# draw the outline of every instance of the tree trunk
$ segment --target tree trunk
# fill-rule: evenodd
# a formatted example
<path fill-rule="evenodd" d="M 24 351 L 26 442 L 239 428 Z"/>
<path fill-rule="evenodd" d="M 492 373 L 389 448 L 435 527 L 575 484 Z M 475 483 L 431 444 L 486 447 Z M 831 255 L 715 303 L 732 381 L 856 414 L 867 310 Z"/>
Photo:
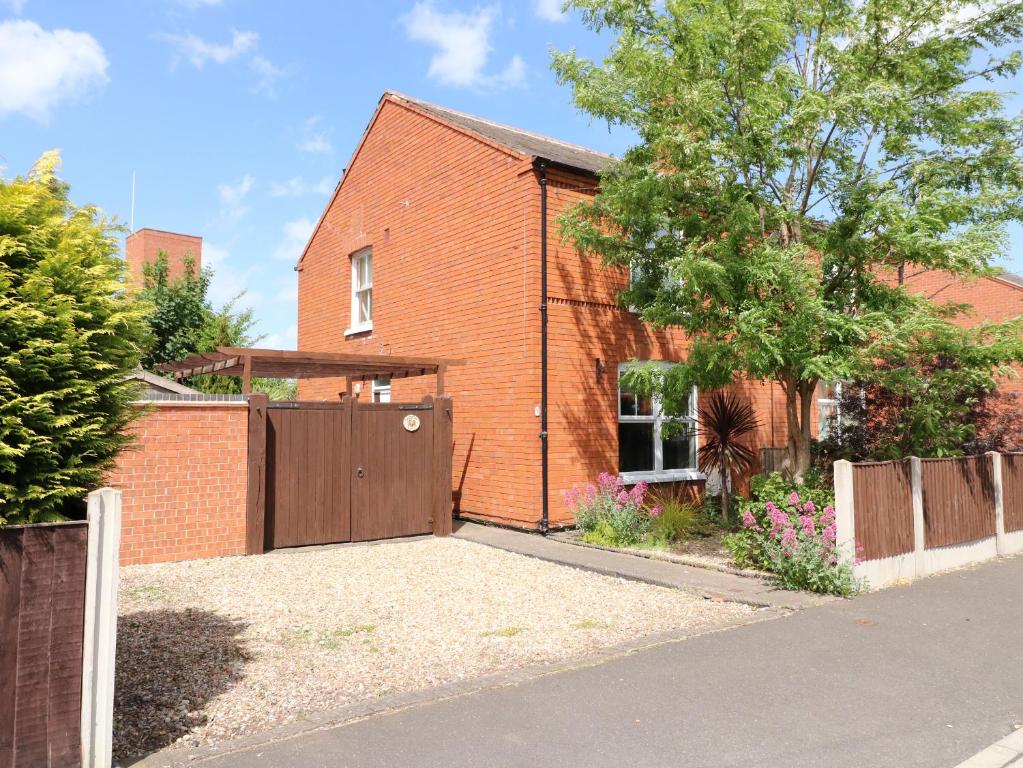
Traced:
<path fill-rule="evenodd" d="M 814 389 L 816 385 L 816 381 L 797 381 L 788 379 L 781 382 L 786 401 L 787 429 L 788 436 L 786 457 L 783 463 L 783 471 L 792 482 L 799 484 L 803 482 L 803 478 L 811 463 L 810 444 L 810 423 Z"/>
<path fill-rule="evenodd" d="M 727 525 L 729 518 L 730 495 L 729 488 L 729 482 L 731 474 L 729 463 L 726 460 L 721 467 L 721 511 L 723 523 Z"/>

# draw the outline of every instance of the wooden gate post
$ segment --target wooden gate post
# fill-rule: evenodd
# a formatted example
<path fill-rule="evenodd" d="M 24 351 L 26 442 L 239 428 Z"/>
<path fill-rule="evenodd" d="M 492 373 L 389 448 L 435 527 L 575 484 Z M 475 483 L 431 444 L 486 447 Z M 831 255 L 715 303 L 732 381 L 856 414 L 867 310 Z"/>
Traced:
<path fill-rule="evenodd" d="M 249 413 L 248 424 L 246 515 L 246 554 L 263 554 L 265 545 L 265 530 L 266 480 L 267 419 L 268 395 L 261 393 L 247 395 Z"/>
<path fill-rule="evenodd" d="M 427 395 L 424 400 L 433 404 L 433 454 L 432 473 L 433 501 L 432 506 L 433 534 L 437 536 L 448 536 L 452 530 L 452 485 L 453 422 L 452 401 L 450 396 L 435 396 Z"/>

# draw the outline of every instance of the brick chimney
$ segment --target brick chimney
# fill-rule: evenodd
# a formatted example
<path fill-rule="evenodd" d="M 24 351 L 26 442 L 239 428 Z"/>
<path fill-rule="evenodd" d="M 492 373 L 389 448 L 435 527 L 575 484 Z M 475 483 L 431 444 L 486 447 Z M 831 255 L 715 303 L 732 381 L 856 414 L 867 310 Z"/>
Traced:
<path fill-rule="evenodd" d="M 129 280 L 132 285 L 140 287 L 143 283 L 143 264 L 154 263 L 161 251 L 166 252 L 170 278 L 175 279 L 184 274 L 184 256 L 189 255 L 193 258 L 196 271 L 201 269 L 202 237 L 170 232 L 147 228 L 141 228 L 127 237 L 125 245 L 125 258 L 129 272 Z"/>

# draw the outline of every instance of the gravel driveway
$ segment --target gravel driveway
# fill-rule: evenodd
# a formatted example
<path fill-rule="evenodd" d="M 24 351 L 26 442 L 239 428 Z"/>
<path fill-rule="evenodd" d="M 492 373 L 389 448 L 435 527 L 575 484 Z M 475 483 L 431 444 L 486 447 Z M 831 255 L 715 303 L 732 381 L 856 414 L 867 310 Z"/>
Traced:
<path fill-rule="evenodd" d="M 701 630 L 753 613 L 747 606 L 707 601 L 673 590 L 594 574 L 455 539 L 428 539 L 130 567 L 121 569 L 114 735 L 115 755 L 121 758 L 147 753 L 177 742 L 196 746 L 238 736 L 315 711 L 337 707 L 364 699 L 450 682 L 529 663 L 563 659 L 652 633 L 674 629 Z"/>

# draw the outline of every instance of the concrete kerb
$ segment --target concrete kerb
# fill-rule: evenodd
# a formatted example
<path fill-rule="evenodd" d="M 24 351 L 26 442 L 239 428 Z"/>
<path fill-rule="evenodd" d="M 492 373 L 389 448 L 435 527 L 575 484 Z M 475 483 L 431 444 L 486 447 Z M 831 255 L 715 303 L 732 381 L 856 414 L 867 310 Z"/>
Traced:
<path fill-rule="evenodd" d="M 956 766 L 954 768 L 1006 768 L 1010 766 L 1023 765 L 1023 729 L 1020 729 Z"/>
<path fill-rule="evenodd" d="M 745 604 L 754 607 L 770 607 L 794 610 L 822 605 L 840 598 L 803 592 L 786 591 L 774 587 L 759 579 L 736 575 L 714 569 L 698 568 L 669 561 L 638 557 L 632 553 L 570 544 L 533 534 L 467 522 L 456 530 L 455 537 L 553 563 L 614 577 L 685 591 L 701 597 Z"/>
<path fill-rule="evenodd" d="M 269 728 L 258 733 L 202 747 L 171 747 L 143 757 L 114 763 L 115 768 L 183 768 L 211 761 L 223 756 L 254 749 L 321 731 L 342 727 L 376 716 L 385 716 L 417 707 L 471 695 L 486 690 L 514 686 L 539 678 L 594 666 L 658 646 L 681 642 L 696 636 L 721 632 L 751 623 L 770 620 L 789 615 L 789 611 L 777 608 L 760 608 L 750 617 L 737 617 L 698 631 L 676 630 L 653 634 L 577 657 L 547 664 L 539 663 L 437 686 L 354 703 L 342 707 L 309 714 L 294 722 Z"/>

